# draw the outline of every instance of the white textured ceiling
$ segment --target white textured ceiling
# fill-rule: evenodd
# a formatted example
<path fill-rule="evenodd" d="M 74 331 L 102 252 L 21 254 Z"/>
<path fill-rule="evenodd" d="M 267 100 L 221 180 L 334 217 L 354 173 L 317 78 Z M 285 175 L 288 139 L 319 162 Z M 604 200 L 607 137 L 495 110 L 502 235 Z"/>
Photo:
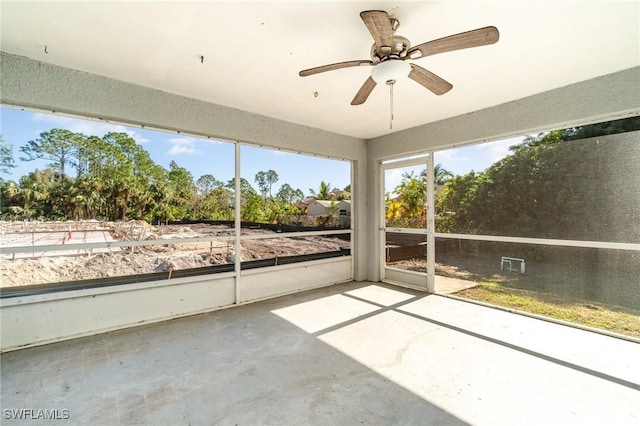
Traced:
<path fill-rule="evenodd" d="M 493 24 L 501 31 L 498 44 L 421 58 L 415 62 L 454 84 L 451 92 L 438 97 L 411 80 L 397 82 L 394 92 L 394 132 L 499 104 L 566 85 L 640 65 L 640 1 L 508 1 L 387 2 L 371 1 L 325 2 L 300 1 L 290 2 L 184 2 L 178 1 L 126 2 L 38 2 L 1 0 L 1 50 L 52 64 L 68 67 L 325 130 L 366 139 L 389 133 L 389 87 L 379 84 L 363 106 L 350 106 L 350 101 L 371 72 L 369 67 L 349 68 L 302 78 L 297 71 L 329 63 L 368 58 L 373 41 L 358 14 L 364 10 L 384 10 L 401 21 L 397 34 L 407 37 L 412 45 Z"/>

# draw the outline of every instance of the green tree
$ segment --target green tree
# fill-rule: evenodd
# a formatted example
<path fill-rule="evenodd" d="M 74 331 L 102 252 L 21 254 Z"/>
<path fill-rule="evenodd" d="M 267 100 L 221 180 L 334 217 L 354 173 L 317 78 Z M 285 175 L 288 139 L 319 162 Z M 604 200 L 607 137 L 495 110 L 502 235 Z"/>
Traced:
<path fill-rule="evenodd" d="M 38 159 L 44 159 L 50 162 L 47 166 L 60 173 L 60 181 L 64 181 L 66 177 L 66 172 L 67 166 L 73 165 L 78 148 L 85 136 L 65 129 L 53 129 L 49 131 L 41 133 L 39 139 L 28 141 L 26 145 L 20 147 L 20 151 L 27 156 L 19 158 L 23 161 L 30 161 Z"/>
<path fill-rule="evenodd" d="M 75 184 L 82 195 L 80 199 L 82 212 L 82 217 L 86 219 L 96 219 L 104 209 L 105 202 L 104 193 L 103 182 L 99 177 L 88 175 L 76 179 Z"/>
<path fill-rule="evenodd" d="M 330 192 L 331 184 L 324 181 L 321 181 L 317 193 L 314 189 L 309 189 L 310 194 L 311 192 L 312 197 L 316 199 L 317 200 L 329 200 L 331 195 Z"/>
<path fill-rule="evenodd" d="M 14 162 L 13 155 L 13 150 L 12 146 L 5 143 L 1 135 L 0 136 L 0 173 L 7 174 L 11 174 L 10 170 L 16 166 Z M 2 179 L 0 176 L 0 182 Z"/>
<path fill-rule="evenodd" d="M 142 218 L 151 219 L 160 204 L 165 204 L 165 197 L 174 194 L 168 189 L 169 177 L 165 170 L 153 162 L 147 151 L 126 133 L 111 132 L 100 138 L 93 136 L 86 138 L 85 145 L 78 153 L 78 177 L 75 182 L 81 189 L 81 201 L 90 205 L 82 209 L 90 215 L 97 215 L 115 220 L 128 218 Z M 94 191 L 99 191 L 97 196 Z"/>
<path fill-rule="evenodd" d="M 245 197 L 249 195 L 254 195 L 258 193 L 256 191 L 247 179 L 240 177 L 240 187 L 241 197 Z M 235 191 L 235 179 L 231 179 L 227 182 L 226 187 L 232 191 Z"/>
<path fill-rule="evenodd" d="M 405 172 L 402 176 L 401 182 L 394 190 L 398 195 L 403 208 L 403 216 L 407 218 L 416 218 L 421 217 L 425 213 L 426 199 L 426 190 L 427 188 L 425 176 L 417 176 L 412 172 Z"/>
<path fill-rule="evenodd" d="M 263 198 L 264 199 L 266 199 L 266 193 L 267 195 L 269 189 L 269 185 L 267 181 L 267 173 L 264 171 L 259 171 L 255 176 L 254 181 L 255 181 L 259 191 Z"/>
<path fill-rule="evenodd" d="M 279 180 L 279 176 L 276 171 L 275 171 L 271 169 L 266 172 L 266 180 L 268 187 L 269 197 L 272 198 L 272 186 Z"/>
<path fill-rule="evenodd" d="M 276 171 L 269 169 L 271 170 L 265 171 L 259 171 L 255 176 L 255 181 L 264 200 L 266 201 L 267 194 L 269 194 L 269 198 L 272 198 L 272 185 L 280 179 Z"/>
<path fill-rule="evenodd" d="M 101 173 L 104 184 L 104 197 L 111 202 L 111 206 L 107 208 L 109 212 L 109 217 L 113 220 L 126 220 L 128 211 L 130 198 L 136 191 L 135 183 L 136 179 L 135 175 L 136 169 L 135 158 L 137 149 L 139 148 L 135 141 L 125 133 L 119 133 L 111 132 L 102 137 L 103 143 L 101 147 L 106 152 L 105 163 L 101 169 Z"/>
<path fill-rule="evenodd" d="M 45 215 L 51 217 L 53 212 L 50 203 L 51 199 L 52 189 L 58 177 L 58 174 L 49 169 L 42 171 L 37 170 L 21 177 L 19 181 L 19 191 L 17 195 L 17 200 L 21 209 L 23 218 L 41 217 Z"/>
<path fill-rule="evenodd" d="M 209 217 L 212 219 L 222 219 L 229 220 L 234 218 L 234 210 L 233 197 L 232 193 L 225 188 L 215 188 L 207 197 L 205 200 L 208 205 L 213 209 L 212 213 Z"/>
<path fill-rule="evenodd" d="M 443 168 L 441 164 L 434 165 L 434 182 L 436 186 L 441 186 L 445 185 L 447 181 L 453 177 L 453 174 L 449 171 Z M 427 170 L 425 169 L 420 172 L 420 178 L 426 182 L 427 178 Z"/>
<path fill-rule="evenodd" d="M 304 199 L 304 193 L 299 189 L 295 189 L 285 182 L 280 188 L 276 196 L 277 199 L 284 204 L 294 204 L 299 202 Z"/>
<path fill-rule="evenodd" d="M 195 197 L 196 190 L 191 173 L 183 167 L 180 167 L 175 161 L 171 161 L 168 176 L 170 188 L 172 189 L 173 197 L 172 204 L 174 207 L 173 219 L 184 219 L 189 218 L 189 213 L 192 209 Z"/>
<path fill-rule="evenodd" d="M 438 164 L 434 166 L 434 182 L 437 186 L 441 186 L 446 184 L 446 182 L 452 178 L 453 178 L 453 174 L 449 171 L 443 168 L 441 164 Z"/>
<path fill-rule="evenodd" d="M 435 201 L 436 213 L 436 232 L 442 232 L 476 233 L 479 225 L 477 221 L 480 214 L 477 210 L 478 208 L 475 204 L 478 188 L 484 179 L 484 175 L 473 172 L 460 176 L 456 176 L 448 181 L 443 191 L 438 194 Z"/>
<path fill-rule="evenodd" d="M 450 179 L 436 200 L 436 231 L 443 232 L 475 233 L 546 238 L 581 239 L 599 241 L 636 241 L 640 239 L 640 229 L 637 225 L 637 207 L 640 200 L 636 186 L 629 183 L 629 176 L 635 176 L 640 159 L 640 150 L 636 141 L 631 138 L 595 138 L 600 136 L 638 129 L 640 120 L 632 119 L 626 122 L 602 123 L 595 125 L 547 132 L 525 138 L 523 142 L 510 148 L 511 153 L 480 173 L 473 172 Z M 591 138 L 575 139 L 585 135 Z"/>
<path fill-rule="evenodd" d="M 225 187 L 225 184 L 210 174 L 205 174 L 196 181 L 197 197 L 195 205 L 194 218 L 198 219 L 215 220 L 233 219 L 233 196 L 231 191 Z"/>
<path fill-rule="evenodd" d="M 211 193 L 214 189 L 224 187 L 224 182 L 220 181 L 210 174 L 205 174 L 200 177 L 196 182 L 196 186 L 198 194 L 205 197 Z"/>
<path fill-rule="evenodd" d="M 7 216 L 12 219 L 14 218 L 16 213 L 20 214 L 14 210 L 19 208 L 18 206 L 18 196 L 20 189 L 17 183 L 13 181 L 0 181 L 0 215 Z"/>
<path fill-rule="evenodd" d="M 241 208 L 241 219 L 245 221 L 255 222 L 259 222 L 263 221 L 264 217 L 263 206 L 263 199 L 258 195 L 254 193 L 247 193 L 242 203 Z"/>

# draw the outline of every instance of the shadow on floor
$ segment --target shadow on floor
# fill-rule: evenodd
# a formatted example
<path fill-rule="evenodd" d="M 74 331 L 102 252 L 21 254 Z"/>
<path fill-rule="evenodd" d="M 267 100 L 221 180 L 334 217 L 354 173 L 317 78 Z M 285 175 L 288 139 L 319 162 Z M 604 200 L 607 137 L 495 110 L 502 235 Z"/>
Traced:
<path fill-rule="evenodd" d="M 1 359 L 3 424 L 32 424 L 30 420 L 16 421 L 7 419 L 6 409 L 68 410 L 71 422 L 86 424 L 244 424 L 303 425 L 408 424 L 425 425 L 494 424 L 635 424 L 640 414 L 636 405 L 640 389 L 636 363 L 640 356 L 640 345 L 456 300 L 378 283 L 363 282 L 343 284 L 206 314 L 3 354 Z"/>

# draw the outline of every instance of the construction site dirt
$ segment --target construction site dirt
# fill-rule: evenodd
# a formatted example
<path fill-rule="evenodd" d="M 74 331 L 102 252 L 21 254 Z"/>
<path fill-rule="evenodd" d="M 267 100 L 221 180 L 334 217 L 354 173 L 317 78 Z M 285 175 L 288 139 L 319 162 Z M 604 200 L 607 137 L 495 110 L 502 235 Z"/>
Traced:
<path fill-rule="evenodd" d="M 182 270 L 234 263 L 235 254 L 234 228 L 226 225 L 206 224 L 182 224 L 153 225 L 143 221 L 115 222 L 91 221 L 71 222 L 5 222 L 1 223 L 0 286 L 4 288 L 37 284 L 64 282 Z M 348 238 L 339 238 L 335 235 L 296 236 L 296 233 L 278 233 L 272 230 L 253 227 L 242 229 L 242 235 L 261 236 L 270 238 L 248 239 L 242 241 L 241 262 L 342 251 L 348 250 L 350 246 Z M 214 236 L 221 239 L 210 241 L 192 241 Z M 139 245 L 141 241 L 149 242 L 168 240 L 150 245 Z M 29 251 L 16 252 L 17 247 L 31 247 Z M 127 246 L 126 241 L 137 243 Z"/>

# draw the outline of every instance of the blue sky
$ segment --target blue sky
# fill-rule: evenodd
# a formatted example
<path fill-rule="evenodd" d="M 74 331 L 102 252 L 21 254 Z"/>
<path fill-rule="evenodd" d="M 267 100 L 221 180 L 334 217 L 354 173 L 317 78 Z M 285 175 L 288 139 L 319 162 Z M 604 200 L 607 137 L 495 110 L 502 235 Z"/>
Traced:
<path fill-rule="evenodd" d="M 12 145 L 16 166 L 11 175 L 3 176 L 6 180 L 15 180 L 37 168 L 44 169 L 46 162 L 37 160 L 29 162 L 20 161 L 19 147 L 39 137 L 40 133 L 56 128 L 64 128 L 89 135 L 101 136 L 112 131 L 127 133 L 147 150 L 156 163 L 168 169 L 172 160 L 192 173 L 194 180 L 205 174 L 211 174 L 220 180 L 227 181 L 234 176 L 234 145 L 229 143 L 120 125 L 2 107 L 0 111 L 0 131 L 6 144 Z M 255 186 L 254 177 L 258 171 L 273 169 L 279 174 L 279 180 L 274 186 L 274 194 L 282 184 L 287 183 L 309 195 L 309 188 L 316 190 L 322 180 L 330 183 L 332 187 L 344 188 L 350 182 L 350 166 L 348 162 L 295 154 L 243 145 L 241 149 L 241 175 Z M 441 151 L 435 154 L 435 162 L 455 174 L 464 174 L 472 170 L 481 171 L 509 153 L 508 147 L 519 142 L 522 138 L 513 138 L 500 141 Z M 392 188 L 399 183 L 402 174 L 400 170 L 396 173 L 387 174 L 387 188 Z"/>

